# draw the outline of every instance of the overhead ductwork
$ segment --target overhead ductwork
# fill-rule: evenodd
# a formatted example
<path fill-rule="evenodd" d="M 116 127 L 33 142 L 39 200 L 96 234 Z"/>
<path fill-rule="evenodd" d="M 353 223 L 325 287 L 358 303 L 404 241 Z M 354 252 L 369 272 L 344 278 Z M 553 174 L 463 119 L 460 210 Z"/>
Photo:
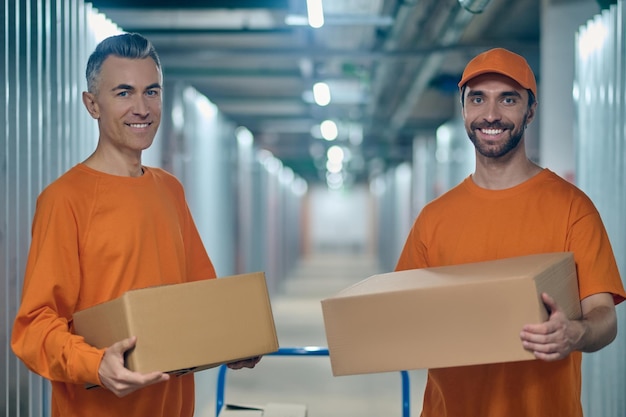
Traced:
<path fill-rule="evenodd" d="M 466 10 L 471 13 L 475 14 L 482 13 L 490 2 L 490 0 L 458 0 L 460 5 Z"/>

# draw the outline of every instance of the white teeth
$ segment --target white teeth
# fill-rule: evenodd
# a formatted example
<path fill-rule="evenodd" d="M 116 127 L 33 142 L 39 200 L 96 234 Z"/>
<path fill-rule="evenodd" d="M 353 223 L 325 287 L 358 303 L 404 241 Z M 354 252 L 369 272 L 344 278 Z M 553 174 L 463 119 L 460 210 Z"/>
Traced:
<path fill-rule="evenodd" d="M 481 130 L 484 134 L 491 135 L 496 135 L 502 133 L 503 129 L 481 129 Z"/>
<path fill-rule="evenodd" d="M 144 123 L 140 124 L 136 123 L 137 124 L 129 124 L 130 127 L 137 128 L 144 128 L 149 126 L 149 124 L 148 123 Z"/>

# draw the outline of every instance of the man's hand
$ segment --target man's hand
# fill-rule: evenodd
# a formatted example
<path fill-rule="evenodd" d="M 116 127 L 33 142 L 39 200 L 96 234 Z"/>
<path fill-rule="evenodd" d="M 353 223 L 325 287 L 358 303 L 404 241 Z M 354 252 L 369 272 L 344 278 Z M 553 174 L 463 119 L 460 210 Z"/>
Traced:
<path fill-rule="evenodd" d="M 160 372 L 154 372 L 146 374 L 131 371 L 124 367 L 124 353 L 135 346 L 136 342 L 136 338 L 132 337 L 118 342 L 110 346 L 106 350 L 98 371 L 101 382 L 103 386 L 113 392 L 116 396 L 121 397 L 125 396 L 143 387 L 168 380 L 170 375 Z"/>
<path fill-rule="evenodd" d="M 229 369 L 241 369 L 245 367 L 246 368 L 254 368 L 257 363 L 261 360 L 261 356 L 256 356 L 258 357 L 254 357 L 234 362 L 226 364 Z"/>
<path fill-rule="evenodd" d="M 580 321 L 570 321 L 554 300 L 548 294 L 542 293 L 542 300 L 550 312 L 549 320 L 540 324 L 525 325 L 520 335 L 524 348 L 534 354 L 536 358 L 548 361 L 556 361 L 564 358 L 575 349 L 578 343 L 583 336 L 585 329 Z"/>
<path fill-rule="evenodd" d="M 586 352 L 591 352 L 599 350 L 613 341 L 616 335 L 617 327 L 615 309 L 612 295 L 608 293 L 598 293 L 581 300 L 582 320 L 569 320 L 551 296 L 543 293 L 542 300 L 550 312 L 549 319 L 545 323 L 525 325 L 520 335 L 524 348 L 534 354 L 536 358 L 548 361 L 554 361 L 562 359 L 569 355 L 574 350 Z"/>

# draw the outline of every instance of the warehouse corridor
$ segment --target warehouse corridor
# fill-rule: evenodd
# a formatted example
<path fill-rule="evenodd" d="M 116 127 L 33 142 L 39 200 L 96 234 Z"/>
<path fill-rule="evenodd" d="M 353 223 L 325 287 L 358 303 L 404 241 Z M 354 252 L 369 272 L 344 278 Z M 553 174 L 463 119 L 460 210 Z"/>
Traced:
<path fill-rule="evenodd" d="M 198 231 L 219 277 L 258 271 L 266 272 L 280 347 L 327 346 L 320 301 L 353 283 L 393 268 L 416 216 L 426 204 L 466 178 L 475 168 L 475 148 L 467 138 L 457 84 L 470 57 L 491 47 L 505 47 L 526 56 L 538 80 L 539 105 L 523 139 L 530 159 L 581 188 L 595 204 L 607 230 L 623 282 L 626 271 L 626 43 L 626 0 L 419 0 L 323 1 L 328 18 L 324 28 L 305 24 L 305 0 L 202 1 L 198 0 L 5 0 L 0 8 L 0 83 L 4 86 L 0 114 L 0 324 L 0 417 L 51 417 L 51 382 L 28 367 L 11 349 L 14 320 L 21 305 L 38 195 L 44 188 L 93 153 L 99 141 L 98 124 L 85 109 L 80 94 L 89 88 L 84 77 L 89 56 L 99 42 L 114 33 L 138 31 L 156 45 L 162 68 L 162 103 L 155 141 L 142 155 L 142 165 L 166 170 L 179 180 Z M 261 404 L 270 402 L 306 404 L 309 417 L 393 417 L 402 415 L 402 380 L 400 372 L 333 377 L 328 356 L 269 356 L 255 368 L 227 372 L 226 403 Z M 586 417 L 626 417 L 626 302 L 616 307 L 620 330 L 611 346 L 583 356 L 580 397 Z M 218 368 L 197 372 L 196 417 L 215 417 Z M 410 372 L 411 417 L 420 416 L 426 371 Z M 486 13 L 474 13 L 465 7 L 489 3 Z M 60 379 L 76 378 L 71 369 L 72 362 Z M 60 287 L 47 295 L 66 299 Z M 75 343 L 73 352 L 82 358 L 83 345 Z M 92 382 L 95 369 L 77 383 Z M 69 306 L 59 318 L 71 322 Z M 59 351 L 49 352 L 55 362 Z"/>
<path fill-rule="evenodd" d="M 378 374 L 333 377 L 328 358 L 324 356 L 266 356 L 253 370 L 227 371 L 225 401 L 232 403 L 263 404 L 269 402 L 279 402 L 307 404 L 308 417 L 393 417 L 402 415 L 401 378 L 397 372 Z M 373 257 L 358 253 L 316 253 L 300 262 L 285 282 L 284 288 L 271 300 L 280 347 L 311 346 L 326 346 L 320 300 L 332 295 L 337 291 L 380 271 Z M 200 372 L 197 376 L 198 408 L 196 412 L 197 417 L 211 417 L 215 415 L 216 370 Z M 411 416 L 419 416 L 426 371 L 410 371 Z"/>

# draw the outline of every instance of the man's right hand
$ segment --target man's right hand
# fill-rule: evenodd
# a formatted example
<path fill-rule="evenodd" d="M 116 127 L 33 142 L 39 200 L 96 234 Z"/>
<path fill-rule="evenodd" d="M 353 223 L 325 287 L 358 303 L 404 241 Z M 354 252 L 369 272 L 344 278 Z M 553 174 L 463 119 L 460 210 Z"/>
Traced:
<path fill-rule="evenodd" d="M 146 374 L 131 371 L 124 367 L 124 353 L 135 346 L 136 342 L 136 337 L 132 337 L 118 342 L 106 349 L 98 371 L 101 383 L 106 388 L 113 392 L 116 396 L 121 397 L 125 396 L 143 387 L 168 380 L 170 375 L 160 372 L 154 372 Z"/>

